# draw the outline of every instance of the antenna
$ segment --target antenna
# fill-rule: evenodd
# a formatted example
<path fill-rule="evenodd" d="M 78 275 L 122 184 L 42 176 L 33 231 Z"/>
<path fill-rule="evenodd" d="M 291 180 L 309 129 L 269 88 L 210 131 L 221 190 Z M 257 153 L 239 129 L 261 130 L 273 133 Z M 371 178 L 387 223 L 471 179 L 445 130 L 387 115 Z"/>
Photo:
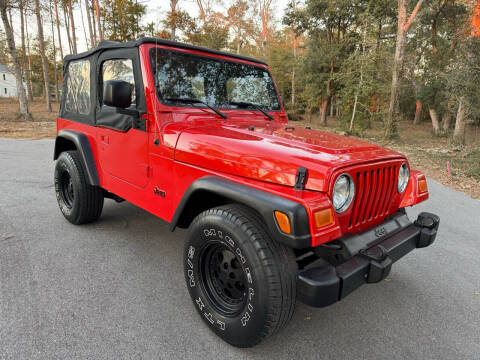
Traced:
<path fill-rule="evenodd" d="M 158 70 L 158 22 L 157 24 L 157 33 L 155 37 L 155 64 L 154 85 L 154 96 L 153 100 L 154 104 L 154 116 L 155 126 L 157 133 L 156 138 L 154 139 L 154 143 L 157 147 L 159 145 L 160 127 L 158 123 L 157 115 L 158 113 L 158 105 L 157 103 L 158 99 L 157 92 Z"/>

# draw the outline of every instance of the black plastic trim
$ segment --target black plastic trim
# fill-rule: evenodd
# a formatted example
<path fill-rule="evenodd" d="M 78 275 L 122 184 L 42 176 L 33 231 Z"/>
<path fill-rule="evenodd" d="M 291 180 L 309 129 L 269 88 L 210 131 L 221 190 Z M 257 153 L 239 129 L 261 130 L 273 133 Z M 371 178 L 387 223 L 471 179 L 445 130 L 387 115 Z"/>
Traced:
<path fill-rule="evenodd" d="M 87 178 L 89 185 L 96 186 L 100 186 L 99 178 L 90 144 L 86 135 L 81 133 L 76 132 L 71 130 L 60 130 L 57 135 L 54 152 L 54 159 L 55 161 L 58 157 L 65 149 L 58 145 L 58 139 L 61 138 L 71 141 L 75 146 L 77 150 L 80 154 L 87 173 Z"/>
<path fill-rule="evenodd" d="M 390 272 L 392 264 L 416 248 L 421 248 L 431 245 L 435 240 L 440 220 L 438 216 L 430 213 L 421 213 L 414 223 L 405 223 L 406 214 L 400 210 L 394 219 L 387 220 L 389 231 L 379 243 L 374 232 L 369 231 L 343 241 L 342 246 L 348 246 L 353 252 L 351 258 L 336 266 L 323 262 L 322 264 L 310 267 L 300 272 L 297 277 L 297 298 L 306 304 L 316 307 L 322 307 L 330 305 L 342 299 L 359 287 L 367 283 L 374 283 L 379 282 L 386 278 Z M 363 244 L 364 247 L 359 249 L 359 244 Z"/>
<path fill-rule="evenodd" d="M 175 212 L 170 225 L 170 230 L 174 231 L 191 196 L 198 191 L 207 191 L 229 199 L 234 202 L 240 203 L 248 206 L 256 210 L 263 218 L 269 230 L 272 237 L 276 240 L 292 248 L 306 248 L 311 247 L 311 238 L 308 213 L 303 205 L 297 202 L 263 191 L 215 176 L 206 176 L 196 180 L 191 184 L 184 194 Z M 274 217 L 274 210 L 282 211 L 289 216 L 291 223 L 291 234 L 284 234 L 279 228 Z"/>
<path fill-rule="evenodd" d="M 204 52 L 248 61 L 266 65 L 266 62 L 256 59 L 244 56 L 197 46 L 163 39 L 149 37 L 145 37 L 137 40 L 125 42 L 108 41 L 108 40 L 103 41 L 95 48 L 83 53 L 67 55 L 64 59 L 64 61 L 70 61 L 76 59 L 80 59 L 91 55 L 99 51 L 106 49 L 128 48 L 137 47 L 142 44 L 147 43 L 169 46 L 173 47 Z"/>

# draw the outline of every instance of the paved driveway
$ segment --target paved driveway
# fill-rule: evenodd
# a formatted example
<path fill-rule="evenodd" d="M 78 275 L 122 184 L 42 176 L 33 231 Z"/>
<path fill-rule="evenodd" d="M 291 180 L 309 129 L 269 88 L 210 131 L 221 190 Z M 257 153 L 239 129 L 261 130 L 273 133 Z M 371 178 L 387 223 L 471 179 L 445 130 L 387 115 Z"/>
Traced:
<path fill-rule="evenodd" d="M 236 349 L 216 338 L 204 325 L 190 302 L 182 273 L 182 251 L 184 231 L 168 232 L 168 224 L 128 203 L 117 204 L 110 200 L 106 201 L 102 217 L 97 223 L 79 227 L 68 224 L 58 211 L 53 188 L 53 140 L 30 141 L 0 139 L 0 359 L 138 359 L 179 358 L 226 359 L 249 358 L 296 359 L 480 359 L 480 202 L 430 180 L 431 200 L 409 212 L 413 216 L 422 209 L 435 212 L 441 216 L 440 234 L 432 247 L 415 251 L 394 266 L 387 282 L 363 287 L 342 301 L 328 308 L 316 309 L 299 304 L 293 320 L 285 330 L 254 349 Z"/>

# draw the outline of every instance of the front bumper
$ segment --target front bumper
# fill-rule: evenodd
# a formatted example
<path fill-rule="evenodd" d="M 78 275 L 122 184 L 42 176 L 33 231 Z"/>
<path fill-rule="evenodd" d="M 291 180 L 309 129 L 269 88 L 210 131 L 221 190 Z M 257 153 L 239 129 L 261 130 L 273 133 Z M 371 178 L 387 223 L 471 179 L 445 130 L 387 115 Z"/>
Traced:
<path fill-rule="evenodd" d="M 432 244 L 435 239 L 440 220 L 438 216 L 430 213 L 421 213 L 415 222 L 410 222 L 404 211 L 399 211 L 383 223 L 358 235 L 346 237 L 335 242 L 337 251 L 341 251 L 348 260 L 336 266 L 328 264 L 314 265 L 308 267 L 299 273 L 297 279 L 297 298 L 304 303 L 316 307 L 322 307 L 330 305 L 342 299 L 363 284 L 380 282 L 387 277 L 390 272 L 392 264 L 414 249 L 426 247 Z"/>

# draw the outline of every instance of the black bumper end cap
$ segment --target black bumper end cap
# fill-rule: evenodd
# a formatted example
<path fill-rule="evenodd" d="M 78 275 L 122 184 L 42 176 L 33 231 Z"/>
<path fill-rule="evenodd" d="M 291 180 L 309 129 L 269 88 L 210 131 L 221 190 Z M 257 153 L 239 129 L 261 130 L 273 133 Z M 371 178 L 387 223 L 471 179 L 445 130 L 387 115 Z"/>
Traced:
<path fill-rule="evenodd" d="M 434 241 L 436 237 L 438 228 L 439 227 L 440 219 L 437 215 L 427 212 L 423 212 L 418 215 L 417 219 L 414 224 L 421 228 L 420 234 L 417 241 L 417 248 L 424 248 L 430 246 Z"/>
<path fill-rule="evenodd" d="M 331 266 L 324 266 L 322 267 L 310 268 L 299 273 L 297 277 L 297 296 L 300 301 L 308 305 L 315 307 L 324 307 L 333 304 L 339 300 L 340 292 L 340 279 L 337 275 L 335 267 Z"/>

